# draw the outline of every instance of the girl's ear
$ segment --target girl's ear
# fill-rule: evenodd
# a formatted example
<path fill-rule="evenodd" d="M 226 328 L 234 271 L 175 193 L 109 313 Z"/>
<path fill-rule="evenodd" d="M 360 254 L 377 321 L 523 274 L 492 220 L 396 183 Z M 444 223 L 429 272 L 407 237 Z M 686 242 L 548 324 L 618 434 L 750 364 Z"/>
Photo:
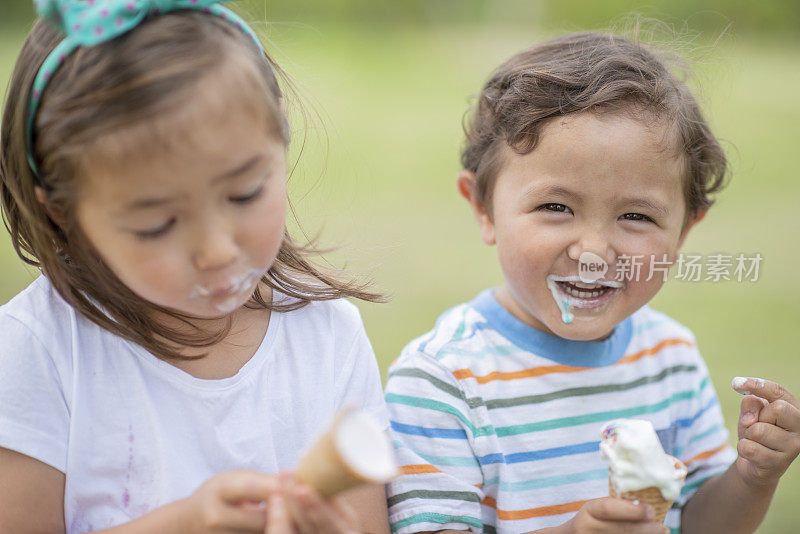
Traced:
<path fill-rule="evenodd" d="M 41 186 L 35 186 L 34 190 L 37 201 L 41 204 L 47 214 L 58 226 L 63 228 L 65 224 L 65 219 L 62 213 L 58 210 L 49 206 L 48 207 L 47 193 Z"/>
<path fill-rule="evenodd" d="M 469 203 L 478 222 L 480 227 L 482 240 L 488 245 L 495 245 L 496 239 L 493 223 L 478 193 L 476 177 L 473 171 L 463 170 L 458 174 L 457 181 L 457 185 L 460 193 Z"/>

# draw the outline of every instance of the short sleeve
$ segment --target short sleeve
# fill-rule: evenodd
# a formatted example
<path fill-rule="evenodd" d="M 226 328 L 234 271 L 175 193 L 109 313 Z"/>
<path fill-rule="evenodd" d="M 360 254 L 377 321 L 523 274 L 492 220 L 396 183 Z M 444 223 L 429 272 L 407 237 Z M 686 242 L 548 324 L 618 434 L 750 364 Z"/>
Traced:
<path fill-rule="evenodd" d="M 383 395 L 380 372 L 373 349 L 366 333 L 357 308 L 350 303 L 342 303 L 347 305 L 347 310 L 349 329 L 353 333 L 341 364 L 337 364 L 336 391 L 336 406 L 351 405 L 356 405 L 374 417 L 385 428 L 389 428 L 388 415 Z"/>
<path fill-rule="evenodd" d="M 0 446 L 19 452 L 43 462 L 65 473 L 69 432 L 69 411 L 58 370 L 45 346 L 27 326 L 14 317 L 0 311 L 0 407 Z"/>
<path fill-rule="evenodd" d="M 690 405 L 692 409 L 679 420 L 678 438 L 679 448 L 675 451 L 678 458 L 686 464 L 688 471 L 686 482 L 679 497 L 676 501 L 676 505 L 682 508 L 702 484 L 711 478 L 725 471 L 736 460 L 736 453 L 728 441 L 729 435 L 724 424 L 723 416 L 716 392 L 710 378 L 707 367 L 698 353 L 697 371 L 694 380 L 693 401 Z"/>
<path fill-rule="evenodd" d="M 390 371 L 386 387 L 386 396 L 396 457 L 401 473 L 388 487 L 389 518 L 393 533 L 400 534 L 451 529 L 483 532 L 481 501 L 484 496 L 482 490 L 483 474 L 472 444 L 475 436 L 481 432 L 471 421 L 469 407 L 462 389 L 452 375 L 434 360 L 421 353 L 403 356 Z"/>

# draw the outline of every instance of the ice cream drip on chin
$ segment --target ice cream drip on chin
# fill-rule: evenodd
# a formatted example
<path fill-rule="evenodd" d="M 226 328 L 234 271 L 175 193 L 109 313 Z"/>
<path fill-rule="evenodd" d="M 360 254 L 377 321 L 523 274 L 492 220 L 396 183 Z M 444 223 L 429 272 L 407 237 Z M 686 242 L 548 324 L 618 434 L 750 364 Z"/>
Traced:
<path fill-rule="evenodd" d="M 549 275 L 546 279 L 547 285 L 561 313 L 562 320 L 565 324 L 569 324 L 573 321 L 574 317 L 570 310 L 570 300 L 568 295 L 561 295 L 553 275 Z"/>

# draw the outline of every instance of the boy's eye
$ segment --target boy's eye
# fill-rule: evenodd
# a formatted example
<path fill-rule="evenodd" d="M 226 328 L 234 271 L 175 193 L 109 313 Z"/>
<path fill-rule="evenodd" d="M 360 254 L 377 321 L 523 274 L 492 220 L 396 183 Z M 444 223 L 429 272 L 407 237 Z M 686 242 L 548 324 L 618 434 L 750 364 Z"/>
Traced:
<path fill-rule="evenodd" d="M 256 190 L 251 193 L 245 195 L 229 197 L 229 200 L 234 203 L 241 204 L 245 204 L 249 202 L 253 201 L 260 197 L 264 190 L 264 186 L 262 183 Z"/>
<path fill-rule="evenodd" d="M 175 222 L 174 217 L 166 223 L 160 227 L 152 230 L 144 231 L 135 231 L 134 233 L 139 239 L 144 240 L 154 239 L 163 235 L 173 226 Z"/>
<path fill-rule="evenodd" d="M 542 210 L 556 212 L 567 213 L 571 212 L 570 208 L 562 204 L 556 203 L 545 203 L 538 207 L 537 210 Z"/>
<path fill-rule="evenodd" d="M 655 222 L 651 218 L 643 214 L 637 213 L 627 213 L 619 217 L 624 220 L 638 221 Z"/>

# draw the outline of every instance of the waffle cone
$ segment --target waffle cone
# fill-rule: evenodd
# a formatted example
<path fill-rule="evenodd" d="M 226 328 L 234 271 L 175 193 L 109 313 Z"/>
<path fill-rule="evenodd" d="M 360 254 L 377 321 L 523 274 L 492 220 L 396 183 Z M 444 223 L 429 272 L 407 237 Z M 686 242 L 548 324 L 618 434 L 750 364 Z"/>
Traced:
<path fill-rule="evenodd" d="M 295 476 L 298 481 L 309 485 L 325 496 L 331 496 L 365 483 L 385 483 L 397 473 L 393 461 L 388 465 L 384 466 L 384 473 L 378 478 L 374 478 L 350 464 L 337 445 L 336 437 L 345 419 L 355 412 L 353 408 L 348 408 L 338 413 L 330 427 L 304 455 L 297 466 L 295 472 Z M 362 445 L 375 447 L 383 436 L 372 436 L 369 443 Z M 391 450 L 390 443 L 387 438 L 386 445 Z"/>
<path fill-rule="evenodd" d="M 668 500 L 663 497 L 660 490 L 656 487 L 650 487 L 639 490 L 625 492 L 618 494 L 614 489 L 609 479 L 609 495 L 613 497 L 629 500 L 637 500 L 642 503 L 648 504 L 653 507 L 655 512 L 653 521 L 662 524 L 667 514 L 673 503 L 673 500 Z"/>
<path fill-rule="evenodd" d="M 318 441 L 315 445 L 301 460 L 296 469 L 295 474 L 298 481 L 312 486 L 323 495 L 330 496 L 358 485 L 363 482 L 347 465 L 342 459 L 335 447 L 332 432 L 328 430 Z"/>

